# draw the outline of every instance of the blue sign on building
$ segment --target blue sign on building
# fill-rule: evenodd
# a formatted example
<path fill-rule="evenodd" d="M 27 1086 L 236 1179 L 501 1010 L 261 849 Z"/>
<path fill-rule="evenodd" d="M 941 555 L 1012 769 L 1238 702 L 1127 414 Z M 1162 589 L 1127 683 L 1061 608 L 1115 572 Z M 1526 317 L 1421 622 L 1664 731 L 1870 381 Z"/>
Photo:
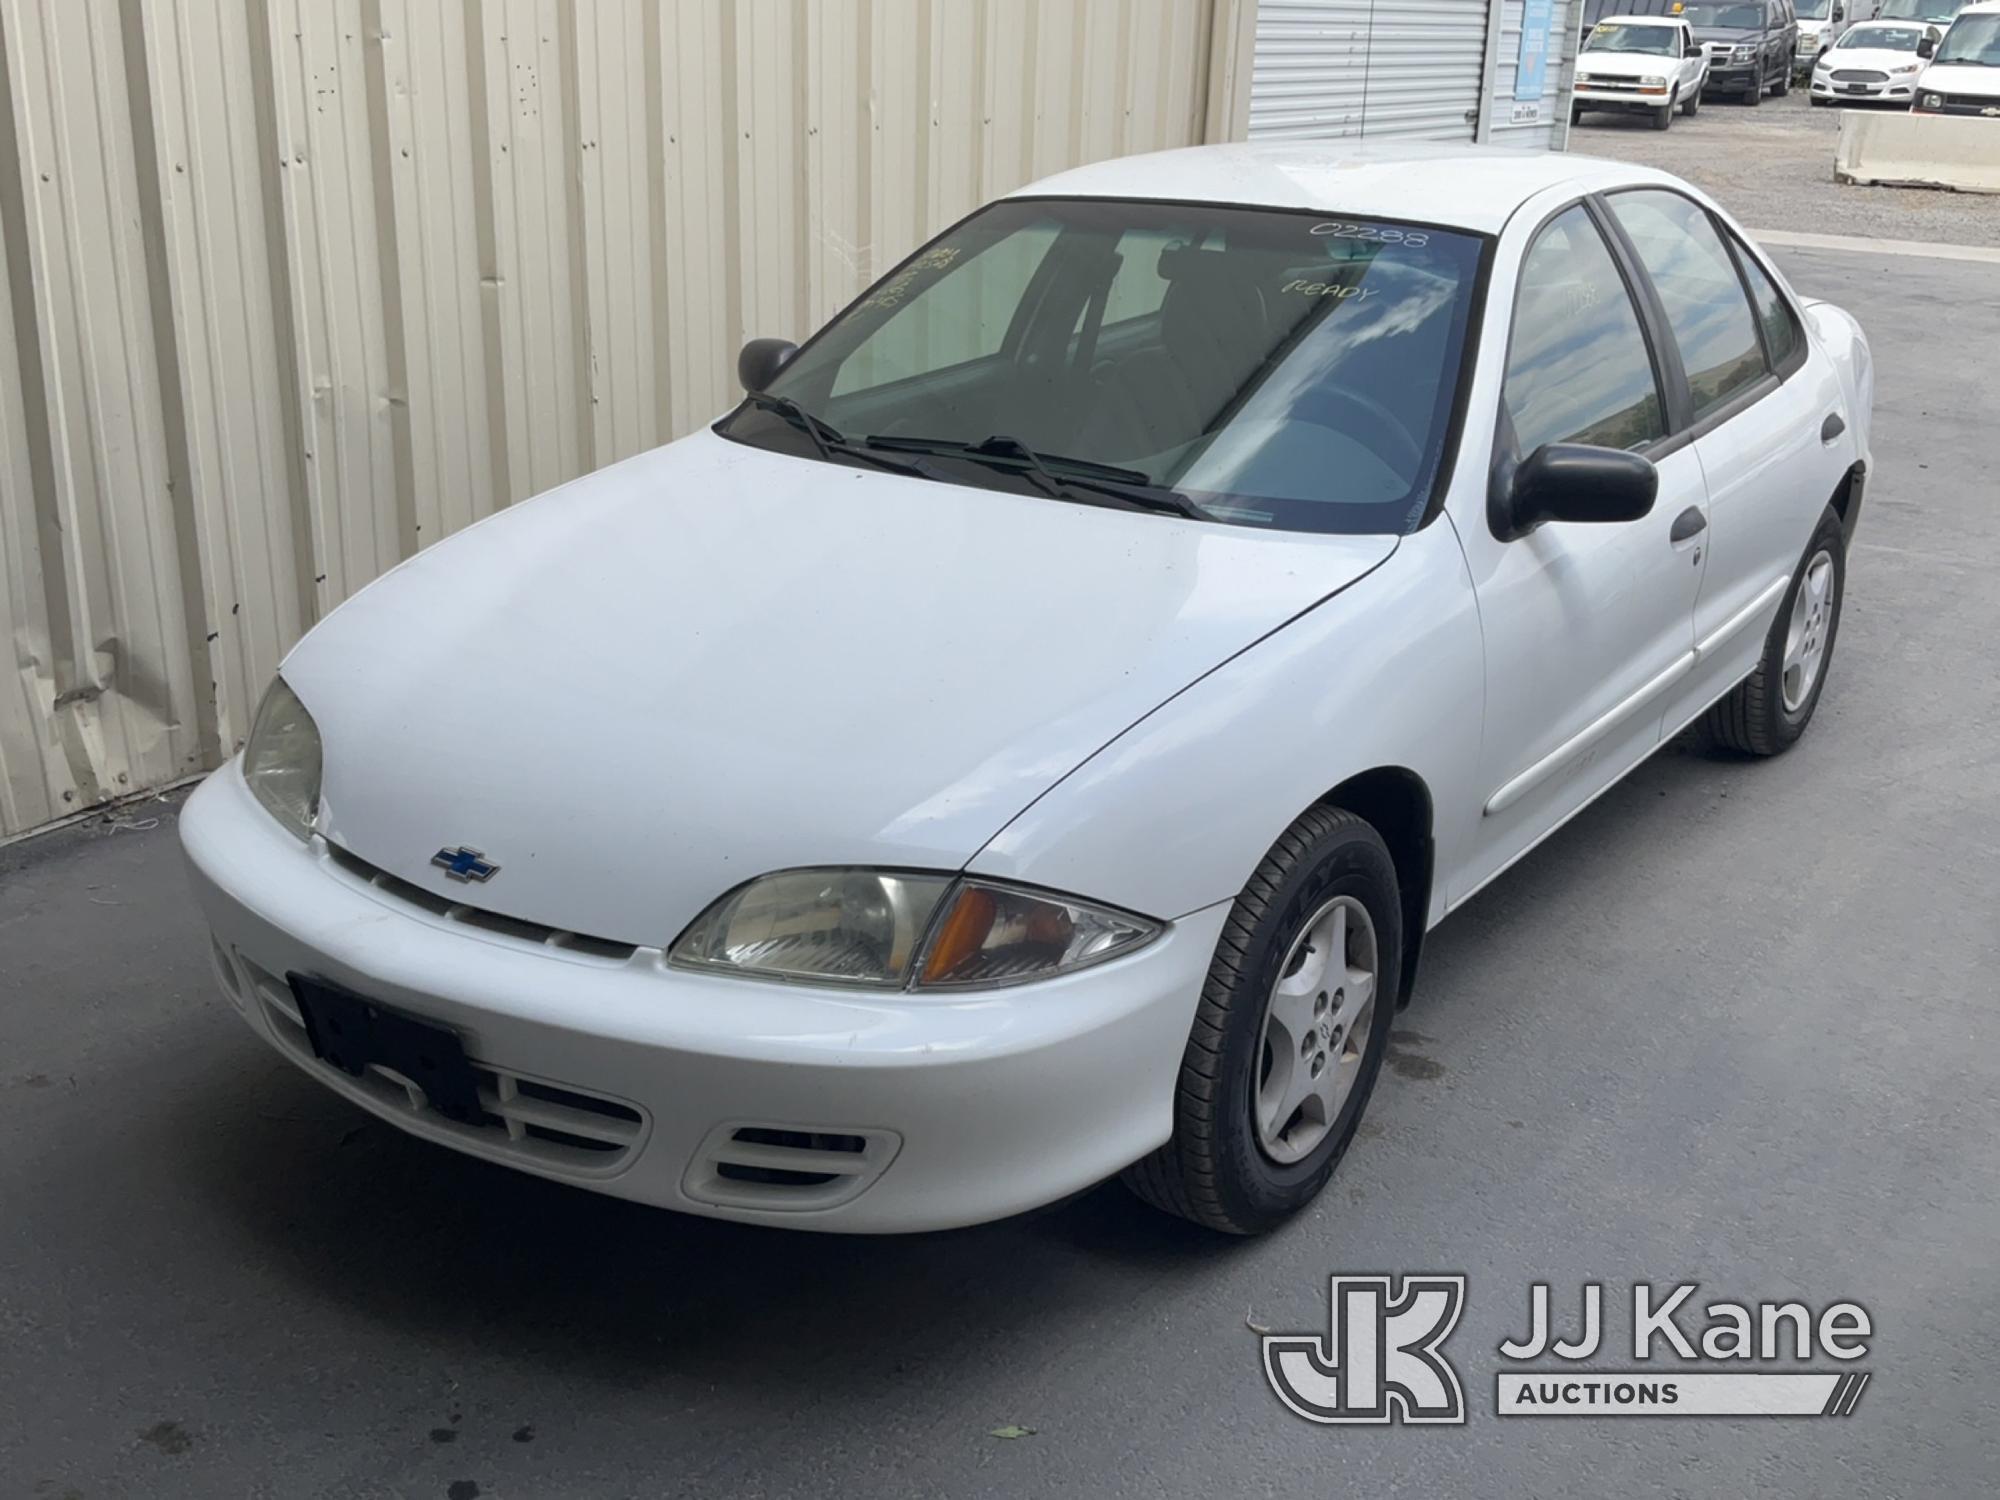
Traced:
<path fill-rule="evenodd" d="M 1553 0 L 1523 0 L 1523 26 L 1514 97 L 1519 101 L 1540 100 L 1546 86 L 1553 17 Z"/>

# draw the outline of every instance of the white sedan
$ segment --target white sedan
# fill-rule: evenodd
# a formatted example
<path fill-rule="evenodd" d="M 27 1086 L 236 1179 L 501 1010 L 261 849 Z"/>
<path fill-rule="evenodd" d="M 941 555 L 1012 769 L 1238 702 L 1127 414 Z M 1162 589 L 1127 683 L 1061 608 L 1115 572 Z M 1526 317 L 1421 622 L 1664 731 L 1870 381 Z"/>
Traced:
<path fill-rule="evenodd" d="M 966 1224 L 1034 1208 L 1120 1172 L 1144 1199 L 1225 1232 L 1267 1230 L 1315 1196 L 1352 1140 L 1428 931 L 1692 721 L 1739 753 L 1776 754 L 1805 731 L 1826 684 L 1868 462 L 1872 381 L 1867 341 L 1846 312 L 1799 296 L 1725 212 L 1671 175 L 1573 156 L 1334 144 L 1207 147 L 1083 167 L 988 205 L 922 248 L 800 348 L 763 339 L 744 349 L 745 401 L 707 430 L 570 484 L 428 548 L 324 619 L 283 662 L 243 754 L 199 789 L 180 822 L 223 990 L 254 1032 L 317 1080 L 413 1134 L 539 1175 L 697 1214 L 825 1230 L 902 1231 Z"/>
<path fill-rule="evenodd" d="M 1876 22 L 1856 26 L 1819 57 L 1812 74 L 1809 97 L 1814 105 L 1823 106 L 1842 101 L 1911 104 L 1925 61 L 1935 53 L 1939 35 L 1937 28 L 1915 23 Z"/>

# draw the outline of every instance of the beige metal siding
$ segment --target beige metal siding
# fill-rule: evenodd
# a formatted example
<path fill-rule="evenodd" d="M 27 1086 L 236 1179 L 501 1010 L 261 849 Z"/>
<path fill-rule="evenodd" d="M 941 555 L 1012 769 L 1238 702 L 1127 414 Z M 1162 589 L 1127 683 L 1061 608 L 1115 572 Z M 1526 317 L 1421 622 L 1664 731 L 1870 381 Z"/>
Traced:
<path fill-rule="evenodd" d="M 1238 0 L 0 0 L 0 797 L 0 838 L 209 766 L 240 743 L 262 689 L 288 645 L 326 611 L 412 551 L 509 503 L 692 429 L 730 401 L 734 350 L 749 333 L 803 334 L 926 236 L 993 195 L 1075 162 L 1200 140 L 1209 120 L 1240 117 L 1234 76 L 1211 80 L 1246 32 Z"/>

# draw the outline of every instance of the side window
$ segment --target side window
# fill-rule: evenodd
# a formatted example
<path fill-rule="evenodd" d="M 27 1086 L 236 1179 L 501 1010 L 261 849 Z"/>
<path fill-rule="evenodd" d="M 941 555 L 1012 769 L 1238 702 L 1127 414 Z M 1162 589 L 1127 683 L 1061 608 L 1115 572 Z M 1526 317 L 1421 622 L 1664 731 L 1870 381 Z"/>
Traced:
<path fill-rule="evenodd" d="M 1649 189 L 1617 193 L 1610 198 L 1613 213 L 1632 241 L 1663 302 L 1688 377 L 1696 420 L 1715 410 L 1765 375 L 1766 366 L 1755 320 L 1732 259 L 1705 211 L 1691 200 L 1671 192 Z"/>
<path fill-rule="evenodd" d="M 1549 442 L 1574 442 L 1624 449 L 1637 448 L 1664 435 L 1663 413 L 1651 355 L 1633 302 L 1602 235 L 1585 209 L 1578 205 L 1552 220 L 1541 232 L 1524 261 L 1516 304 L 1503 396 L 1522 456 Z"/>
<path fill-rule="evenodd" d="M 1738 244 L 1737 256 L 1749 285 L 1753 304 L 1763 329 L 1771 364 L 1782 374 L 1789 374 L 1803 358 L 1804 334 L 1790 305 L 1748 251 Z"/>

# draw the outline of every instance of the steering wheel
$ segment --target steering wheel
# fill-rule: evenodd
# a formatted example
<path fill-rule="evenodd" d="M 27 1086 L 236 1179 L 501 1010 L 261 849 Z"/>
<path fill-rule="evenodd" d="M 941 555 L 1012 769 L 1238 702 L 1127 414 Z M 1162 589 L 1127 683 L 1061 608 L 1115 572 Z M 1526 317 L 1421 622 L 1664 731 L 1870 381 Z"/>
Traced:
<path fill-rule="evenodd" d="M 1401 418 L 1375 398 L 1334 381 L 1315 385 L 1309 395 L 1294 408 L 1296 418 L 1334 430 L 1362 445 L 1398 474 L 1414 478 L 1422 469 L 1425 456 L 1423 446 Z M 1332 413 L 1313 410 L 1322 398 L 1344 404 L 1370 420 L 1352 425 L 1338 421 Z"/>

